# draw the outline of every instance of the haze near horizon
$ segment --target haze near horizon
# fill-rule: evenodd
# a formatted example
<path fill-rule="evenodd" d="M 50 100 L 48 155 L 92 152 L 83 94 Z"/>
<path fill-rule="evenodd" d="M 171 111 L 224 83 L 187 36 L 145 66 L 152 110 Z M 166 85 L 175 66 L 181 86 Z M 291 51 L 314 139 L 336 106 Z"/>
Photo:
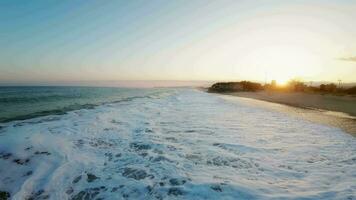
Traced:
<path fill-rule="evenodd" d="M 356 44 L 354 20 L 356 16 L 356 1 L 349 0 L 335 1 L 256 1 L 189 1 L 189 3 L 181 1 L 91 1 L 38 1 L 32 2 L 4 0 L 0 4 L 0 82 L 7 83 L 55 82 L 137 80 L 246 80 L 264 81 L 277 80 L 280 84 L 292 78 L 299 78 L 306 81 L 330 81 L 335 82 L 340 79 L 344 82 L 356 82 Z"/>

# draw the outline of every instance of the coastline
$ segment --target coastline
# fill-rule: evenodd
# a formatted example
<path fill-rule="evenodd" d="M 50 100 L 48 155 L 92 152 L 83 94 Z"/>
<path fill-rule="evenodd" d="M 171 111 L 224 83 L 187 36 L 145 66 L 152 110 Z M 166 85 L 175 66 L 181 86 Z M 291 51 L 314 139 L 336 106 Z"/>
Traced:
<path fill-rule="evenodd" d="M 322 95 L 316 94 L 294 93 L 272 92 L 243 92 L 221 93 L 215 93 L 229 97 L 237 97 L 247 103 L 265 108 L 274 110 L 305 119 L 309 121 L 339 128 L 348 133 L 356 137 L 356 97 L 348 96 L 342 96 Z"/>
<path fill-rule="evenodd" d="M 302 93 L 292 92 L 294 93 L 282 92 L 275 92 L 264 91 L 260 92 L 239 92 L 227 93 L 227 94 L 240 97 L 251 98 L 266 101 L 288 105 L 303 108 L 308 108 L 325 110 L 337 112 L 345 113 L 351 116 L 356 117 L 356 97 L 352 96 L 343 96 L 315 94 Z"/>

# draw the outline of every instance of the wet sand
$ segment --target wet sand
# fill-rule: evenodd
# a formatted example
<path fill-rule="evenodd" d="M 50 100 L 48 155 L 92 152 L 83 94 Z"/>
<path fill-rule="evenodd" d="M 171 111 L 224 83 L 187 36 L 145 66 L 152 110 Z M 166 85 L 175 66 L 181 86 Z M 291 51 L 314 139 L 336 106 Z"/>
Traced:
<path fill-rule="evenodd" d="M 328 95 L 306 94 L 301 93 L 261 92 L 237 92 L 233 93 L 226 93 L 226 99 L 229 96 L 234 96 L 238 97 L 245 102 L 249 104 L 279 111 L 314 122 L 337 127 L 354 136 L 356 136 L 356 98 L 349 96 L 336 96 Z"/>
<path fill-rule="evenodd" d="M 343 112 L 356 117 L 356 97 L 352 96 L 346 96 L 326 95 L 316 94 L 298 93 L 276 92 L 269 92 L 264 91 L 260 92 L 242 92 L 228 93 L 235 96 L 251 98 L 267 101 L 295 106 L 306 108 L 311 108 L 320 109 L 339 112 Z"/>

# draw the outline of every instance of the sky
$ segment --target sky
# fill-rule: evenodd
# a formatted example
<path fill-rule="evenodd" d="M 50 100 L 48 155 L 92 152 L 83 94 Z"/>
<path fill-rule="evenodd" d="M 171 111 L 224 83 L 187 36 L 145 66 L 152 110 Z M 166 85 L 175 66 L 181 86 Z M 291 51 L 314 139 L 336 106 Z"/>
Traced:
<path fill-rule="evenodd" d="M 263 82 L 273 80 L 282 83 L 294 78 L 306 81 L 331 81 L 356 82 L 356 0 L 269 0 L 233 0 L 229 1 L 189 0 L 156 0 L 110 1 L 74 0 L 70 1 L 56 0 L 51 1 L 45 0 L 30 1 L 24 0 L 1 0 L 0 5 L 0 83 L 62 82 L 136 80 L 176 80 L 180 81 L 209 80 L 229 81 L 234 80 L 250 80 Z"/>

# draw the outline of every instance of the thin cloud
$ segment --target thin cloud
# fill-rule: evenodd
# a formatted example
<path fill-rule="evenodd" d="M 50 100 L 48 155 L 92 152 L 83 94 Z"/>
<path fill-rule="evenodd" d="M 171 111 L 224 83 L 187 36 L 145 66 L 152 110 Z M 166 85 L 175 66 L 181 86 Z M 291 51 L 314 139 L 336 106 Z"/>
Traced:
<path fill-rule="evenodd" d="M 347 61 L 356 62 L 356 56 L 351 56 L 353 57 L 347 57 L 339 58 L 339 60 Z"/>

